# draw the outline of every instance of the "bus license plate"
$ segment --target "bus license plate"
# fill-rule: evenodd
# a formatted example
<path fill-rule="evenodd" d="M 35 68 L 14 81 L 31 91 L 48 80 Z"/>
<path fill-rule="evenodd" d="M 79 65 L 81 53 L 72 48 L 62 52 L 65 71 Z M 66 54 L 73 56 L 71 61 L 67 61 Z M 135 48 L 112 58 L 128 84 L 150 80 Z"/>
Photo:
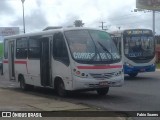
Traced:
<path fill-rule="evenodd" d="M 143 72 L 146 70 L 144 69 L 139 70 L 142 72 Z"/>
<path fill-rule="evenodd" d="M 102 86 L 107 86 L 109 84 L 106 82 L 99 82 L 99 85 Z"/>

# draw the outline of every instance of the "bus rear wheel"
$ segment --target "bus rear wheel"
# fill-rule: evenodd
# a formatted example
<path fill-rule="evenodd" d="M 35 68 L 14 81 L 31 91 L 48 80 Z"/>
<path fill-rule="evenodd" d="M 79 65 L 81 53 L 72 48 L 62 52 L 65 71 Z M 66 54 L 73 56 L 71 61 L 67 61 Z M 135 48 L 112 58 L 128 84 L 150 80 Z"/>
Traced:
<path fill-rule="evenodd" d="M 19 80 L 20 84 L 20 88 L 23 90 L 27 90 L 27 85 L 25 83 L 24 77 L 22 75 Z"/>
<path fill-rule="evenodd" d="M 96 90 L 98 95 L 104 96 L 104 95 L 108 94 L 109 90 L 109 87 L 105 88 L 100 88 Z"/>
<path fill-rule="evenodd" d="M 135 77 L 139 74 L 137 73 L 130 73 L 129 76 L 131 77 Z"/>
<path fill-rule="evenodd" d="M 20 84 L 20 88 L 25 91 L 25 90 L 29 90 L 33 89 L 33 86 L 31 85 L 26 84 L 25 81 L 24 77 L 22 76 L 20 76 L 19 80 Z"/>
<path fill-rule="evenodd" d="M 66 97 L 67 95 L 67 91 L 65 90 L 65 86 L 62 80 L 59 80 L 57 84 L 56 90 L 58 95 L 61 97 Z"/>

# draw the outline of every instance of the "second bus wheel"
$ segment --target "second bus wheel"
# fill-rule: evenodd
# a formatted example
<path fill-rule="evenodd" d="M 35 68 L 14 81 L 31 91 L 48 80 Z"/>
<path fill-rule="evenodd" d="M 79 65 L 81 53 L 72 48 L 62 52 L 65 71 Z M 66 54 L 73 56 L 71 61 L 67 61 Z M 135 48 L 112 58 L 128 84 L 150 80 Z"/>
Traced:
<path fill-rule="evenodd" d="M 109 87 L 105 88 L 101 88 L 97 89 L 98 96 L 99 95 L 103 96 L 106 95 L 109 91 Z"/>
<path fill-rule="evenodd" d="M 62 97 L 68 96 L 67 95 L 67 91 L 65 90 L 65 86 L 62 80 L 59 80 L 56 87 L 57 94 Z"/>

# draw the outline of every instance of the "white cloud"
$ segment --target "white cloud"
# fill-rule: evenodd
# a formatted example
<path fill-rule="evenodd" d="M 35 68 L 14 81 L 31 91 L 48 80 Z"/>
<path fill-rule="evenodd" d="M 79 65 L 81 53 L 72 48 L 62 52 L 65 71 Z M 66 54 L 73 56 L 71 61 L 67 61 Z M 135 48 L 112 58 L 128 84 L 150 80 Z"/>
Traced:
<path fill-rule="evenodd" d="M 85 26 L 90 27 L 97 27 L 97 28 L 101 25 L 100 22 L 102 21 L 106 22 L 105 25 L 106 25 L 111 29 L 118 29 L 118 27 L 122 27 L 120 29 L 137 27 L 150 28 L 152 29 L 152 14 L 150 13 L 135 13 L 131 12 L 135 7 L 136 9 L 136 0 L 25 0 L 24 4 L 25 10 L 26 28 L 28 33 L 29 32 L 34 29 L 37 30 L 42 30 L 43 25 L 44 26 L 71 26 L 76 19 L 81 19 L 85 24 Z M 4 13 L 0 12 L 1 18 L 0 26 L 14 26 L 14 25 L 18 26 L 22 28 L 22 5 L 21 0 L 7 0 L 7 2 L 0 2 L 0 6 L 3 6 L 3 12 Z M 156 31 L 159 33 L 160 26 L 156 24 Z M 157 13 L 157 21 L 158 19 L 159 13 L 158 15 Z"/>

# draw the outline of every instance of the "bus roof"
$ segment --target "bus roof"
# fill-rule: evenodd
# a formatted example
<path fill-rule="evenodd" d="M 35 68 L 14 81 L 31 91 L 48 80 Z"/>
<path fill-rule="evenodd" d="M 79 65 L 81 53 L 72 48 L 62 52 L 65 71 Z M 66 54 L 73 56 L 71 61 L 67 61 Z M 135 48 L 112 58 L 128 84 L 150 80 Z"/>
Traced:
<path fill-rule="evenodd" d="M 153 31 L 151 29 L 139 28 L 135 29 L 129 29 L 121 30 L 113 31 L 109 32 L 111 36 L 117 36 L 121 35 L 124 31 L 133 30 L 149 30 Z"/>
<path fill-rule="evenodd" d="M 4 39 L 8 39 L 13 38 L 13 39 L 19 37 L 26 37 L 30 36 L 43 35 L 47 35 L 48 33 L 48 35 L 56 32 L 60 32 L 72 30 L 86 30 L 84 29 L 89 30 L 95 30 L 104 31 L 99 29 L 94 28 L 80 27 L 68 27 L 70 28 L 65 28 L 51 29 L 43 31 L 35 32 L 28 33 L 24 34 L 21 34 L 9 36 L 4 37 Z"/>

